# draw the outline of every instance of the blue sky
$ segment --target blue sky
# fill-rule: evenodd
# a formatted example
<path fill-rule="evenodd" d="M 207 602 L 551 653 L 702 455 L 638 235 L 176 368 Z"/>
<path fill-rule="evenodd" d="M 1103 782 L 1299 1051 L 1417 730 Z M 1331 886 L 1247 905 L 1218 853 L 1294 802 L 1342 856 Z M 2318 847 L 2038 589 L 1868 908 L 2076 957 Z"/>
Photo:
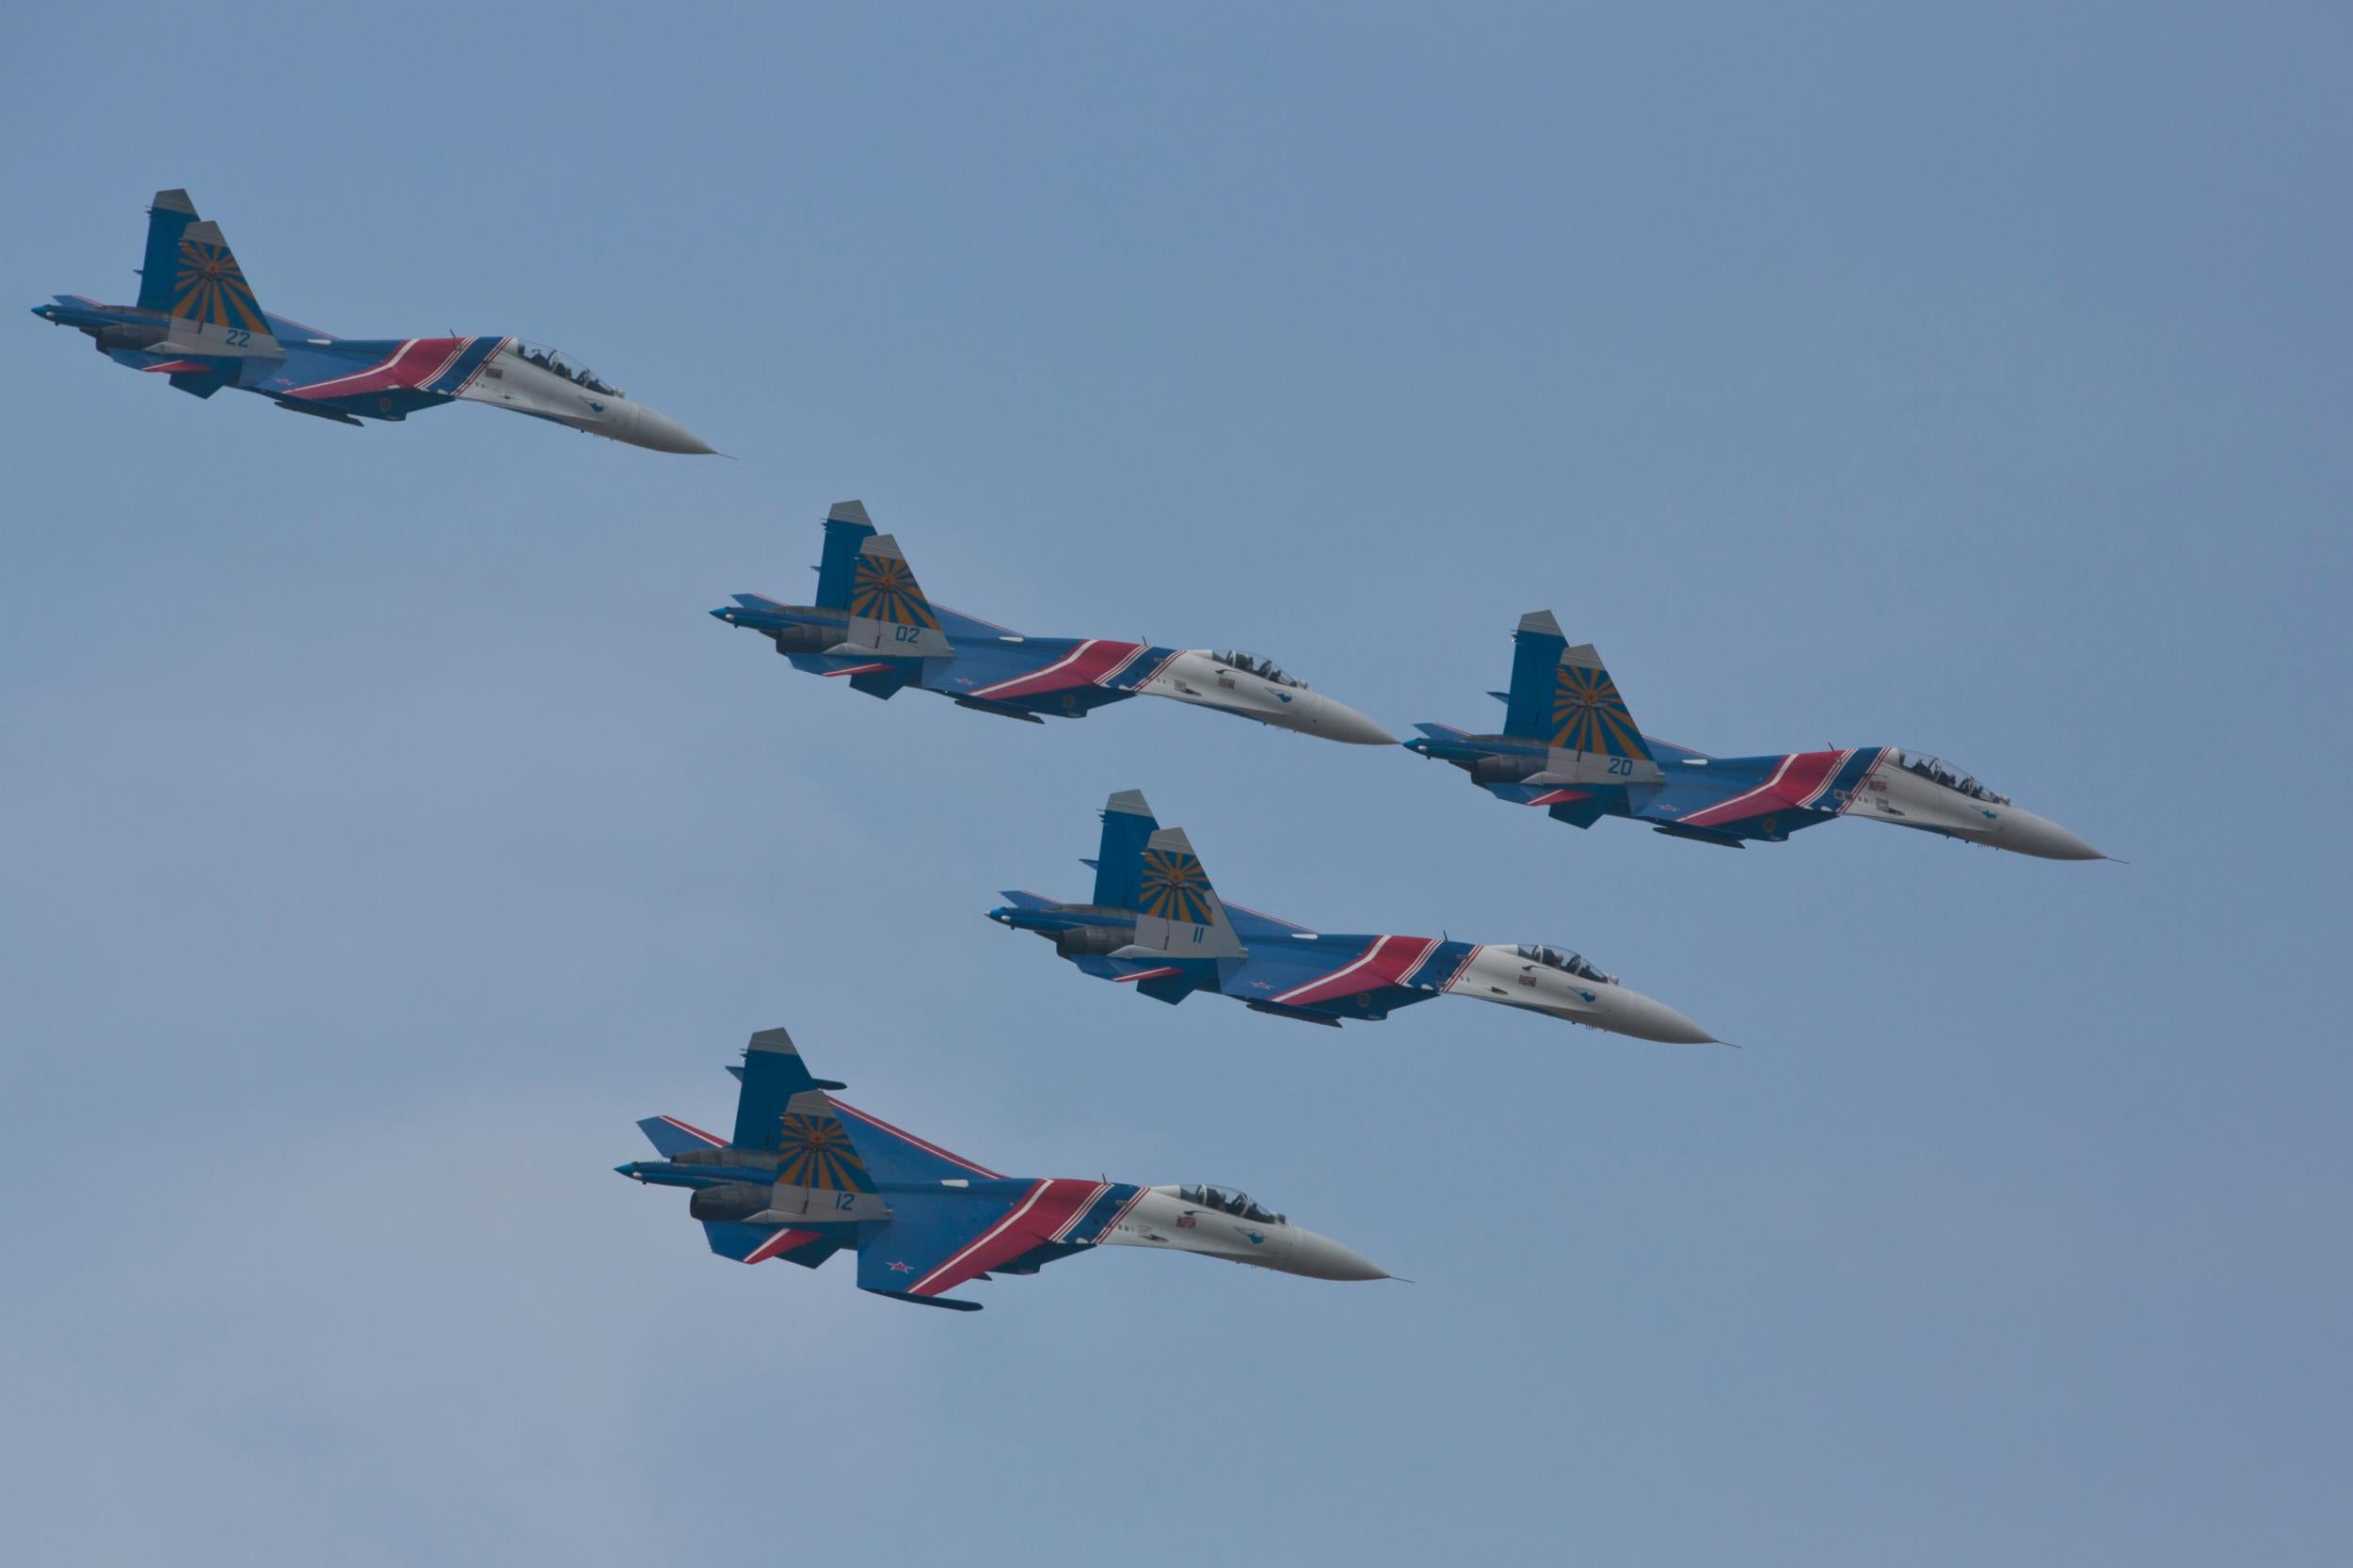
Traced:
<path fill-rule="evenodd" d="M 0 406 L 17 498 L 0 527 L 8 895 L 0 904 L 10 1287 L 0 1294 L 0 1556 L 101 1561 L 886 1560 L 1792 1563 L 2340 1562 L 2350 1537 L 2345 840 L 2328 792 L 2347 772 L 2347 20 L 2333 8 L 1481 8 L 697 10 L 597 7 L 47 12 L 6 24 L 1 266 L 22 309 L 56 291 L 128 296 L 151 191 L 187 186 L 272 309 L 347 333 L 516 332 L 562 345 L 741 460 L 673 459 L 467 408 L 359 432 L 172 393 L 20 314 Z M 2133 864 L 2048 865 L 1849 824 L 1732 856 L 1609 823 L 1582 834 L 1491 803 L 1449 770 L 1142 703 L 1042 729 L 808 680 L 701 613 L 739 588 L 804 596 L 827 504 L 861 496 L 941 600 L 1027 630 L 1257 648 L 1386 723 L 1488 721 L 1523 610 L 1597 642 L 1647 728 L 1723 753 L 1884 742 L 1938 750 Z M 725 1122 L 732 1052 L 776 1023 L 863 1105 L 1003 1170 L 1236 1182 L 1417 1282 L 1360 1288 L 1120 1252 L 978 1288 L 984 1314 L 918 1313 L 858 1296 L 847 1275 L 712 1259 L 675 1198 L 616 1180 L 643 1113 Z M 1095 984 L 980 918 L 1002 887 L 1079 892 L 1103 795 L 1132 785 L 1190 833 L 1224 892 L 1315 924 L 1575 945 L 1745 1048 L 1662 1048 L 1452 1002 L 1338 1033 Z"/>

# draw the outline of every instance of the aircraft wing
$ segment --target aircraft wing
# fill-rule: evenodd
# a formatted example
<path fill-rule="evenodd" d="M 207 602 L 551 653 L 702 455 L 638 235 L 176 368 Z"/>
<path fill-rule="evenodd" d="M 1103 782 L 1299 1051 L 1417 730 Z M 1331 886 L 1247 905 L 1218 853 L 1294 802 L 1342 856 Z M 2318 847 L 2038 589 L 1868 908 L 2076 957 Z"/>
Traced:
<path fill-rule="evenodd" d="M 946 1291 L 1016 1262 L 1043 1247 L 1086 1245 L 1110 1229 L 1137 1188 L 1081 1179 L 998 1180 L 920 1193 L 893 1192 L 891 1219 L 860 1234 L 857 1285 L 869 1292 L 961 1310 L 977 1310 L 981 1304 L 946 1298 Z"/>
<path fill-rule="evenodd" d="M 1310 934 L 1306 927 L 1273 915 L 1225 901 L 1225 907 L 1234 931 L 1246 942 L 1266 939 L 1288 938 L 1295 935 Z"/>

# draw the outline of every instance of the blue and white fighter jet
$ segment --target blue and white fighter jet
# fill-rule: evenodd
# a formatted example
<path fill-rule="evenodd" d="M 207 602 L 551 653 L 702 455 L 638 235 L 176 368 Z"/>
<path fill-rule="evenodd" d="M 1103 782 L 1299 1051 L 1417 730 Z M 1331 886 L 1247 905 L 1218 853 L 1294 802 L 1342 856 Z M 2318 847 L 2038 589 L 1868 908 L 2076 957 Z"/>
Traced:
<path fill-rule="evenodd" d="M 280 408 L 354 426 L 365 421 L 400 422 L 412 413 L 462 401 L 515 411 L 651 450 L 695 456 L 714 450 L 676 422 L 626 397 L 618 389 L 556 351 L 506 336 L 452 336 L 375 340 L 341 338 L 264 311 L 216 222 L 200 219 L 185 190 L 158 191 L 152 205 L 139 292 L 135 304 L 109 304 L 78 295 L 57 295 L 32 313 L 91 337 L 99 352 L 129 369 L 164 376 L 170 386 L 202 399 L 229 387 L 268 397 Z"/>
<path fill-rule="evenodd" d="M 666 1115 L 637 1123 L 664 1159 L 628 1162 L 615 1169 L 638 1182 L 689 1190 L 689 1215 L 702 1224 L 712 1252 L 747 1264 L 780 1258 L 814 1270 L 840 1250 L 856 1252 L 857 1288 L 889 1299 L 968 1311 L 983 1304 L 946 1294 L 961 1285 L 998 1274 L 1032 1275 L 1045 1264 L 1107 1245 L 1159 1248 L 1320 1279 L 1365 1282 L 1392 1276 L 1343 1244 L 1295 1225 L 1234 1188 L 1203 1184 L 1143 1186 L 1102 1179 L 1013 1177 L 964 1159 L 832 1096 L 844 1084 L 811 1077 L 786 1030 L 754 1033 L 744 1054 L 735 1122 L 727 1138 Z"/>
<path fill-rule="evenodd" d="M 968 709 L 1032 723 L 1049 717 L 1080 717 L 1100 707 L 1143 695 L 1166 697 L 1306 735 L 1360 744 L 1393 744 L 1396 738 L 1355 710 L 1314 691 L 1270 662 L 1247 652 L 1173 648 L 1113 639 L 1027 636 L 928 600 L 893 536 L 877 534 L 861 502 L 838 503 L 827 515 L 815 605 L 795 605 L 756 594 L 736 594 L 734 604 L 709 612 L 722 622 L 764 635 L 798 670 L 846 680 L 853 689 L 885 700 L 908 687 L 936 693 Z"/>
<path fill-rule="evenodd" d="M 1665 1043 L 1710 1044 L 1716 1038 L 1675 1009 L 1630 989 L 1575 952 L 1544 944 L 1497 945 L 1403 935 L 1321 933 L 1219 898 L 1182 828 L 1160 828 L 1140 791 L 1112 794 L 1105 809 L 1092 900 L 1074 905 L 1024 890 L 1010 890 L 989 919 L 1045 937 L 1081 971 L 1173 1005 L 1197 991 L 1233 998 L 1257 1012 L 1319 1024 L 1381 1019 L 1401 1008 L 1447 995 L 1497 1002 L 1612 1032 Z"/>
<path fill-rule="evenodd" d="M 1899 825 L 2050 860 L 2107 859 L 2071 830 L 2011 803 L 1957 767 L 1922 753 L 1879 745 L 1744 757 L 1715 757 L 1642 733 L 1593 645 L 1570 646 L 1549 611 L 1526 615 L 1518 624 L 1510 691 L 1490 694 L 1508 704 L 1502 733 L 1480 734 L 1438 724 L 1419 724 L 1420 738 L 1403 743 L 1412 752 L 1465 770 L 1475 783 L 1506 802 L 1545 808 L 1551 818 L 1584 829 L 1606 816 L 1628 817 L 1671 837 L 1737 848 L 1750 841 L 1780 842 L 1800 829 L 1845 816 Z"/>

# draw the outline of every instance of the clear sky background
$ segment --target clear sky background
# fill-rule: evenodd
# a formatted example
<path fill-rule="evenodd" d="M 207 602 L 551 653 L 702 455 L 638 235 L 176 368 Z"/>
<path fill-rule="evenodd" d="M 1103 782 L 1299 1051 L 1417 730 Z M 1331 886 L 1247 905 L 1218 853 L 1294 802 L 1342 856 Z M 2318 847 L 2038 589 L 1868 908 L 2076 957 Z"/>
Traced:
<path fill-rule="evenodd" d="M 899 1561 L 2324 1564 L 2353 1553 L 2346 946 L 2348 112 L 2353 28 L 2340 7 L 1228 8 L 561 7 L 10 9 L 0 63 L 7 296 L 131 296 L 151 191 L 187 186 L 274 310 L 352 335 L 510 331 L 561 345 L 741 460 L 668 457 L 466 407 L 360 431 L 184 397 L 22 313 L 7 333 L 0 669 L 6 1288 L 0 1296 L 0 1558 L 27 1562 Z M 1737 854 L 1503 808 L 1449 769 L 1141 701 L 1044 729 L 808 680 L 702 613 L 744 588 L 806 599 L 826 505 L 859 496 L 934 596 L 1024 630 L 1258 648 L 1387 724 L 1494 722 L 1514 618 L 1540 606 L 1600 647 L 1646 728 L 1721 753 L 1889 742 L 1937 751 L 2133 864 L 2047 864 L 1851 824 Z M 845 1258 L 816 1273 L 712 1258 L 678 1196 L 616 1179 L 652 1112 L 724 1126 L 744 1037 L 779 1023 L 863 1105 L 1005 1171 L 1238 1183 L 1417 1283 L 1345 1287 L 1118 1250 L 973 1288 L 984 1314 L 918 1313 L 857 1294 Z M 1574 945 L 1745 1048 L 1663 1048 L 1454 1001 L 1338 1032 L 1097 984 L 981 918 L 1004 887 L 1080 894 L 1103 796 L 1132 785 L 1191 834 L 1223 892 L 1319 926 Z"/>

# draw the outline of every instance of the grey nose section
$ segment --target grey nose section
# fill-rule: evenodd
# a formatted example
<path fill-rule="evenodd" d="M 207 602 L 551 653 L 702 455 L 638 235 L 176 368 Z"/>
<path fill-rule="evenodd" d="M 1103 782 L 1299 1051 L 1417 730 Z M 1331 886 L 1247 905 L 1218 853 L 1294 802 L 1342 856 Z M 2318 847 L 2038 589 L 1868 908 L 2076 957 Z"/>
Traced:
<path fill-rule="evenodd" d="M 682 455 L 715 455 L 715 450 L 680 424 L 640 404 L 635 407 L 621 438 L 632 443 L 653 450 Z"/>
<path fill-rule="evenodd" d="M 1294 1235 L 1289 1271 L 1316 1278 L 1338 1281 L 1366 1281 L 1391 1278 L 1387 1272 L 1348 1247 L 1318 1233 L 1301 1230 Z"/>
<path fill-rule="evenodd" d="M 2041 858 L 2059 860 L 2095 860 L 2108 858 L 2083 839 L 2054 822 L 2013 809 L 1998 840 L 1999 846 Z"/>
<path fill-rule="evenodd" d="M 1683 1044 L 1716 1044 L 1716 1037 L 1673 1007 L 1643 995 L 1621 989 L 1612 999 L 1610 1006 L 1601 1020 L 1604 1028 L 1638 1038 L 1661 1043 Z"/>
<path fill-rule="evenodd" d="M 1397 738 L 1362 713 L 1330 697 L 1318 695 L 1319 705 L 1316 732 L 1326 738 L 1348 744 L 1370 745 L 1397 744 Z"/>

